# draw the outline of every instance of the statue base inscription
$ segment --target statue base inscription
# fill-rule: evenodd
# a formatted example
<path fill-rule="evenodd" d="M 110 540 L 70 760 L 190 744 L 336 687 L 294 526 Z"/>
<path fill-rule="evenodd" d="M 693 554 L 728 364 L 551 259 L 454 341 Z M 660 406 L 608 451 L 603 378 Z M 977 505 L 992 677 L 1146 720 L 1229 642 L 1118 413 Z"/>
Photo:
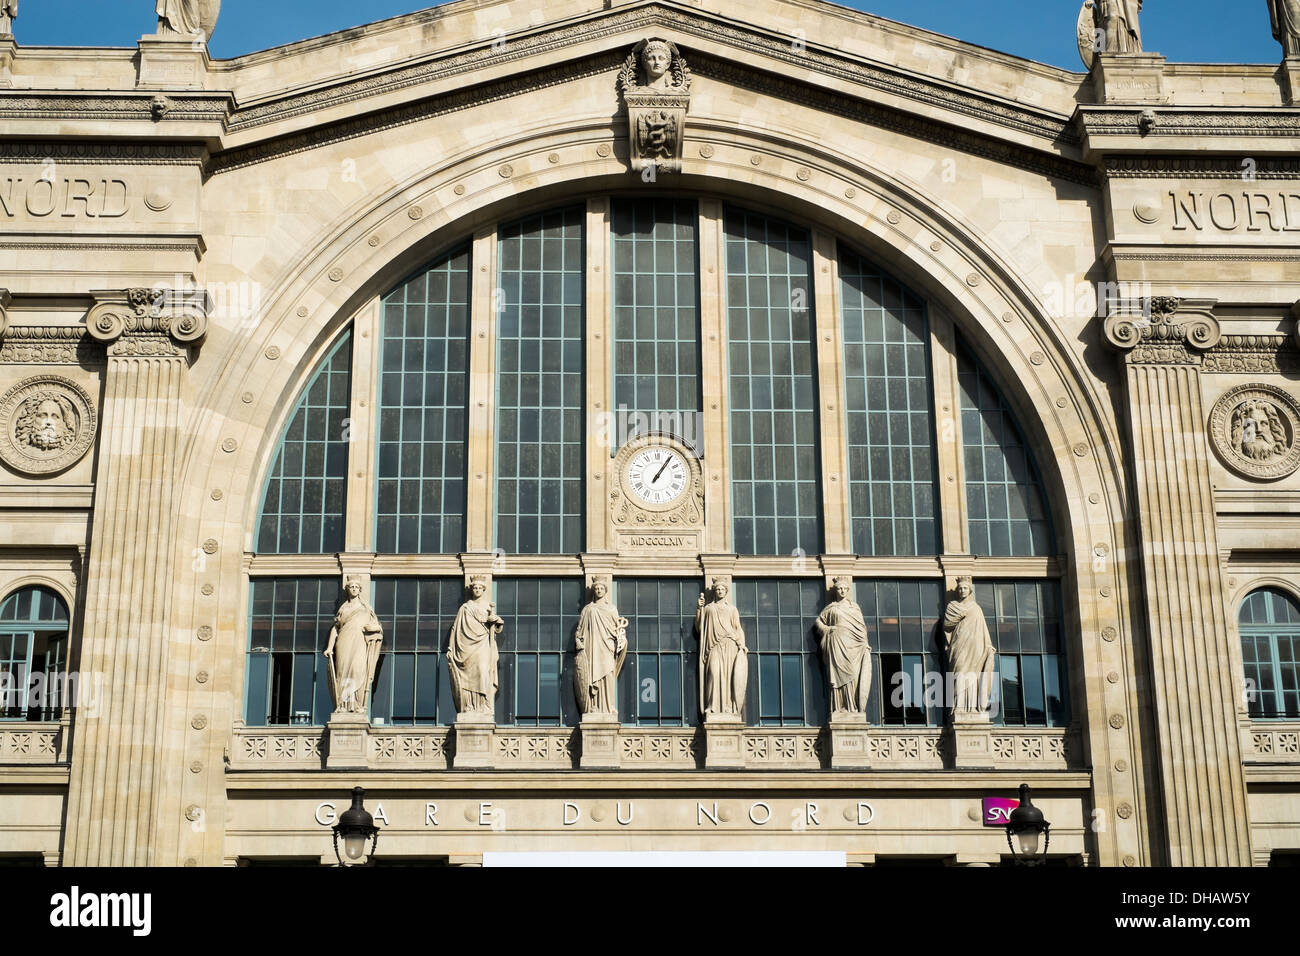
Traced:
<path fill-rule="evenodd" d="M 335 711 L 327 722 L 328 753 L 326 759 L 326 769 L 333 770 L 367 769 L 368 736 L 370 723 L 367 714 Z"/>
<path fill-rule="evenodd" d="M 492 748 L 495 720 L 492 714 L 471 712 L 458 714 L 454 723 L 455 747 L 452 765 L 454 769 L 477 769 L 490 768 L 492 764 Z"/>
<path fill-rule="evenodd" d="M 737 715 L 712 713 L 706 715 L 704 723 L 705 747 L 705 769 L 742 769 L 744 765 L 743 739 L 744 721 Z"/>
<path fill-rule="evenodd" d="M 988 770 L 993 768 L 992 739 L 992 722 L 987 714 L 971 713 L 953 714 L 950 726 L 951 740 L 951 749 L 954 769 L 969 770 Z"/>
<path fill-rule="evenodd" d="M 864 716 L 856 714 L 833 714 L 829 722 L 829 728 L 831 751 L 831 768 L 836 769 L 870 769 L 869 733 L 871 728 Z"/>
<path fill-rule="evenodd" d="M 1137 53 L 1115 54 L 1102 53 L 1097 55 L 1094 71 L 1094 82 L 1098 101 L 1105 104 L 1142 104 L 1159 105 L 1167 102 L 1163 81 L 1165 58 L 1158 54 Z"/>
<path fill-rule="evenodd" d="M 142 36 L 139 42 L 137 89 L 151 89 L 202 88 L 206 78 L 208 55 L 207 46 L 202 36 L 185 36 L 178 34 Z"/>
<path fill-rule="evenodd" d="M 619 721 L 616 714 L 596 713 L 587 713 L 582 716 L 580 726 L 580 736 L 581 752 L 579 764 L 581 769 L 617 769 L 620 764 L 619 741 Z"/>

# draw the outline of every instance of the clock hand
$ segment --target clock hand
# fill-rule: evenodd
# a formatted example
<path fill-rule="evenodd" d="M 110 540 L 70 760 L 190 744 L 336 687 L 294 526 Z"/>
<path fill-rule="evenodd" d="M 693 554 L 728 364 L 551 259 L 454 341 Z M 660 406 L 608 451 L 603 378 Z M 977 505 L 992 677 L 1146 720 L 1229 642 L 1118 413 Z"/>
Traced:
<path fill-rule="evenodd" d="M 672 459 L 670 457 L 665 459 L 664 463 L 651 480 L 651 484 L 655 484 L 666 469 Z"/>

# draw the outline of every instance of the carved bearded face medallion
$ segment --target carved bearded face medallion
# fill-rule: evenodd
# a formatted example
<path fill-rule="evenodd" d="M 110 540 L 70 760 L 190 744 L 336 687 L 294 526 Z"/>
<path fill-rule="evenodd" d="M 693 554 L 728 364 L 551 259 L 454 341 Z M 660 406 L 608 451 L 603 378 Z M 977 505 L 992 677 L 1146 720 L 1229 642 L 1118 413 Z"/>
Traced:
<path fill-rule="evenodd" d="M 1273 386 L 1253 385 L 1232 389 L 1217 402 L 1211 414 L 1210 425 L 1211 438 L 1217 453 L 1227 466 L 1239 474 L 1252 478 L 1269 480 L 1285 477 L 1300 467 L 1300 443 L 1296 440 L 1300 427 L 1300 405 L 1286 392 Z"/>
<path fill-rule="evenodd" d="M 46 475 L 66 469 L 80 459 L 90 447 L 96 427 L 96 417 L 90 398 L 82 388 L 69 380 L 58 377 L 41 376 L 24 380 L 9 390 L 0 401 L 0 459 L 13 470 L 27 475 Z"/>

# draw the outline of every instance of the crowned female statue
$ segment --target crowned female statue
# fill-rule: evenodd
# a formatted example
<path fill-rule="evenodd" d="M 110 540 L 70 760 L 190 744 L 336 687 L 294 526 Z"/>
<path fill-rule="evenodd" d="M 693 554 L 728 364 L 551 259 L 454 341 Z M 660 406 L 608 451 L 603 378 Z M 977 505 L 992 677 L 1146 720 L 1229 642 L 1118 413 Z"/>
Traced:
<path fill-rule="evenodd" d="M 701 657 L 699 671 L 701 709 L 705 716 L 713 714 L 743 717 L 748 673 L 747 648 L 737 607 L 728 601 L 729 581 L 725 578 L 714 578 L 712 582 L 713 600 L 708 602 L 704 593 L 699 596 L 696 623 Z"/>
<path fill-rule="evenodd" d="M 498 684 L 498 649 L 496 639 L 504 627 L 504 621 L 495 613 L 495 605 L 489 601 L 487 594 L 489 579 L 485 576 L 473 576 L 469 584 L 470 597 L 461 605 L 450 631 L 449 645 L 446 653 L 454 704 L 458 713 L 493 714 Z"/>
<path fill-rule="evenodd" d="M 618 712 L 616 686 L 628 649 L 626 633 L 629 621 L 620 616 L 610 593 L 610 580 L 604 576 L 595 576 L 591 586 L 592 600 L 582 609 L 575 635 L 575 690 L 580 713 L 616 716 Z"/>
<path fill-rule="evenodd" d="M 382 644 L 382 628 L 372 608 L 361 598 L 362 584 L 359 578 L 349 577 L 343 586 L 347 597 L 337 611 L 324 653 L 330 668 L 330 686 L 335 712 L 366 714 L 369 697 Z"/>
<path fill-rule="evenodd" d="M 870 691 L 872 663 L 867 628 L 861 609 L 850 597 L 851 579 L 837 576 L 832 583 L 834 598 L 819 615 L 814 625 L 819 635 L 831 692 L 832 715 L 860 716 L 865 712 Z"/>
<path fill-rule="evenodd" d="M 949 679 L 952 684 L 952 712 L 955 719 L 966 717 L 979 719 L 988 716 L 996 655 L 983 612 L 973 596 L 973 579 L 962 575 L 956 582 L 958 600 L 949 602 L 945 610 L 943 622 Z"/>

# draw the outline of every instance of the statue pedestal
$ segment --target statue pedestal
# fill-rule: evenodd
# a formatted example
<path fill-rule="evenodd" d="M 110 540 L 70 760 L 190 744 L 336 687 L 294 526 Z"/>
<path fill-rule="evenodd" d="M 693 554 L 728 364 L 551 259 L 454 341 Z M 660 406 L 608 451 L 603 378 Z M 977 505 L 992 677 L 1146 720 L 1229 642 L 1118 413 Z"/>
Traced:
<path fill-rule="evenodd" d="M 326 761 L 326 770 L 351 770 L 367 768 L 368 734 L 370 725 L 368 714 L 336 712 L 332 713 L 327 724 L 328 751 Z"/>
<path fill-rule="evenodd" d="M 744 725 L 743 719 L 737 715 L 711 713 L 706 715 L 704 724 L 705 746 L 705 769 L 744 769 L 744 756 L 742 744 Z"/>
<path fill-rule="evenodd" d="M 871 728 L 864 715 L 845 713 L 832 714 L 829 724 L 832 769 L 870 769 L 869 733 Z"/>
<path fill-rule="evenodd" d="M 1283 92 L 1284 102 L 1291 107 L 1300 106 L 1300 56 L 1286 57 L 1282 62 L 1279 71 Z"/>
<path fill-rule="evenodd" d="M 1096 55 L 1093 70 L 1095 90 L 1098 102 L 1108 104 L 1160 105 L 1168 102 L 1163 83 L 1164 57 L 1158 54 L 1141 53 L 1127 54 L 1103 54 Z"/>
<path fill-rule="evenodd" d="M 993 768 L 992 742 L 992 723 L 988 714 L 970 713 L 962 713 L 952 715 L 950 726 L 954 769 L 970 770 L 974 769 L 985 770 Z"/>
<path fill-rule="evenodd" d="M 492 713 L 463 713 L 457 715 L 454 726 L 455 736 L 452 769 L 482 769 L 491 767 L 493 752 L 492 748 L 495 719 Z"/>
<path fill-rule="evenodd" d="M 0 88 L 8 88 L 13 86 L 12 69 L 12 64 L 17 51 L 17 45 L 12 35 L 2 35 L 0 39 Z"/>
<path fill-rule="evenodd" d="M 206 42 L 202 35 L 189 36 L 171 35 L 147 35 L 140 38 L 138 46 L 137 69 L 137 89 L 204 89 L 209 59 Z"/>
<path fill-rule="evenodd" d="M 581 769 L 617 769 L 620 763 L 619 742 L 619 721 L 616 714 L 588 713 L 582 716 L 580 724 L 580 745 L 581 753 L 579 765 Z"/>

